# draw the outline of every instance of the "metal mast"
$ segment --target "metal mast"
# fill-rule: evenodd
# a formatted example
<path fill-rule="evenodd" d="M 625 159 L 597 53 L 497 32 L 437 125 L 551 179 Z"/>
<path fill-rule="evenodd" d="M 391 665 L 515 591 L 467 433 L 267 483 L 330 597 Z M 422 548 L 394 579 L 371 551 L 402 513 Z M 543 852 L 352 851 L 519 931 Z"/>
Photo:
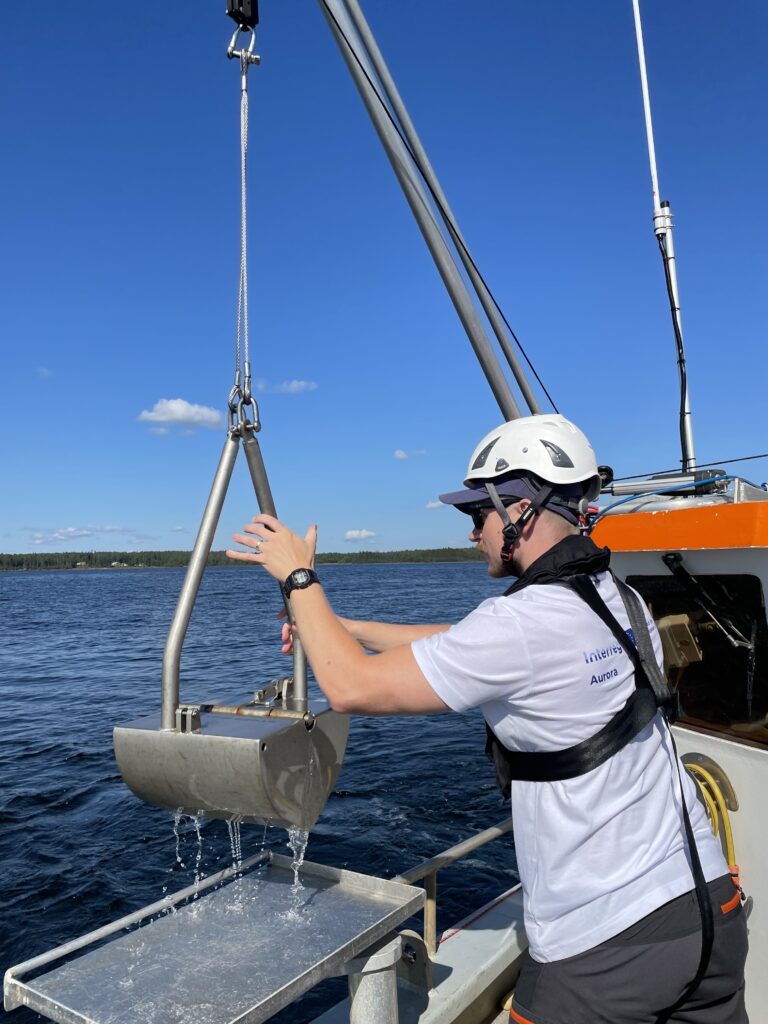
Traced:
<path fill-rule="evenodd" d="M 686 472 L 695 469 L 696 465 L 686 369 L 686 363 L 681 323 L 680 307 L 672 229 L 673 225 L 671 208 L 669 202 L 660 200 L 657 168 L 642 29 L 639 6 L 639 0 L 633 0 L 633 7 L 646 129 L 650 169 L 652 185 L 654 230 L 662 257 L 675 337 L 680 385 L 680 433 L 682 470 Z"/>
<path fill-rule="evenodd" d="M 541 413 L 539 403 L 515 353 L 499 312 L 496 308 L 486 285 L 470 257 L 465 241 L 458 227 L 446 197 L 372 32 L 357 0 L 345 0 L 345 5 L 372 62 L 386 99 L 397 120 L 411 150 L 416 157 L 422 174 L 432 194 L 436 197 L 438 208 L 458 255 L 525 401 L 531 413 Z"/>
<path fill-rule="evenodd" d="M 492 347 L 482 319 L 481 310 L 488 319 L 530 411 L 539 412 L 539 406 L 513 350 L 485 287 L 467 257 L 460 234 L 453 226 L 445 198 L 368 25 L 356 0 L 319 0 L 320 6 L 395 173 L 500 409 L 507 420 L 517 418 L 521 413 Z M 464 274 L 469 278 L 475 295 L 470 292 Z M 441 221 L 446 225 L 447 237 L 441 229 Z"/>

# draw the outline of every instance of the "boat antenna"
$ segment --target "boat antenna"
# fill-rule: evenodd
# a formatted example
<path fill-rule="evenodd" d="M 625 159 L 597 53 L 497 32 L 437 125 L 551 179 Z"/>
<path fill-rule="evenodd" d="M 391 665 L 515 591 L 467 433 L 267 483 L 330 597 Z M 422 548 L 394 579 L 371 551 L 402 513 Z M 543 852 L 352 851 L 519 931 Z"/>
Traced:
<path fill-rule="evenodd" d="M 654 229 L 662 259 L 676 345 L 680 387 L 680 404 L 679 421 L 682 469 L 685 473 L 696 468 L 691 413 L 688 389 L 685 354 L 681 324 L 679 294 L 677 281 L 675 256 L 672 233 L 673 227 L 672 212 L 669 202 L 660 198 L 653 131 L 639 1 L 633 0 L 634 17 L 646 129 L 652 187 Z"/>

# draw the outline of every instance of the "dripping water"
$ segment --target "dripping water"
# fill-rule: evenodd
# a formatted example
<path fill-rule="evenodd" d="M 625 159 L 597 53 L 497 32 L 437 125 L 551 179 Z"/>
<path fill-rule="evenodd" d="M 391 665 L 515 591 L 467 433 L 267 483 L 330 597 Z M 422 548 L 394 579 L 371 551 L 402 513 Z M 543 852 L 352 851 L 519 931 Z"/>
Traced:
<path fill-rule="evenodd" d="M 293 856 L 292 867 L 294 874 L 294 882 L 291 889 L 294 895 L 304 888 L 299 878 L 299 871 L 304 861 L 309 835 L 309 831 L 296 828 L 292 826 L 288 831 L 288 839 L 287 844 L 291 850 Z"/>
<path fill-rule="evenodd" d="M 288 837 L 287 844 L 293 854 L 292 865 L 294 880 L 290 888 L 291 898 L 291 905 L 284 915 L 287 919 L 296 920 L 300 918 L 301 899 L 304 888 L 299 877 L 299 872 L 305 856 L 309 836 L 309 832 L 292 826 L 288 831 Z"/>
<path fill-rule="evenodd" d="M 229 834 L 232 856 L 233 866 L 239 870 L 242 863 L 241 816 L 226 820 Z"/>
<path fill-rule="evenodd" d="M 173 830 L 175 838 L 175 855 L 178 866 L 183 869 L 185 865 L 182 860 L 180 850 L 180 827 L 183 816 L 181 812 L 177 811 L 174 815 L 174 821 Z"/>
<path fill-rule="evenodd" d="M 194 890 L 193 900 L 197 900 L 199 896 L 199 887 L 201 879 L 200 865 L 202 858 L 202 844 L 201 821 L 200 816 L 192 816 L 191 820 L 194 826 L 197 844 L 196 851 L 194 871 Z"/>

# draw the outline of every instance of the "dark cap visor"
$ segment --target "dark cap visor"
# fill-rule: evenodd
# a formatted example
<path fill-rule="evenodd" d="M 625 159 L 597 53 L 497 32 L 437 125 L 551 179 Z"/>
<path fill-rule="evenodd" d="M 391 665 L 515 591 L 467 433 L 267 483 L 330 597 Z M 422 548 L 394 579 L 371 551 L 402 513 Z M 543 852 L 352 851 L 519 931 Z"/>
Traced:
<path fill-rule="evenodd" d="M 493 507 L 490 497 L 484 486 L 439 495 L 439 500 L 443 503 L 453 506 L 466 515 L 484 507 Z M 554 495 L 546 503 L 544 507 L 558 514 L 574 525 L 579 524 L 579 515 L 575 509 L 565 504 L 568 500 L 577 501 L 584 491 L 580 485 L 573 485 Z M 496 490 L 502 500 L 509 499 L 517 500 L 526 499 L 533 501 L 537 494 L 537 487 L 523 478 L 515 477 L 496 483 Z"/>
<path fill-rule="evenodd" d="M 492 506 L 491 499 L 485 487 L 481 487 L 443 494 L 439 496 L 439 500 L 443 503 L 451 505 L 463 512 L 470 513 L 477 508 Z M 533 500 L 536 492 L 523 478 L 515 478 L 499 483 L 496 487 L 497 492 L 501 498 L 525 499 Z"/>

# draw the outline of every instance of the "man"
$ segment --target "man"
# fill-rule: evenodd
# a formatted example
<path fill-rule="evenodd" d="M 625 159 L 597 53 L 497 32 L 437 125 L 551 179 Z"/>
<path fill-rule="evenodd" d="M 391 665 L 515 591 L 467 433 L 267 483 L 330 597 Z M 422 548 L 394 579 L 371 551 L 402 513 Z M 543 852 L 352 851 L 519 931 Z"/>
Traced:
<path fill-rule="evenodd" d="M 594 454 L 582 432 L 561 416 L 531 416 L 501 425 L 481 440 L 471 457 L 464 490 L 440 498 L 473 518 L 470 538 L 485 555 L 490 575 L 518 577 L 506 595 L 488 600 L 456 625 L 404 626 L 337 619 L 312 568 L 316 529 L 301 538 L 270 516 L 258 515 L 235 539 L 251 550 L 228 555 L 263 565 L 290 593 L 295 621 L 318 684 L 337 711 L 369 715 L 422 714 L 481 707 L 489 728 L 489 740 L 500 774 L 516 779 L 511 788 L 515 844 L 524 896 L 529 953 L 516 988 L 511 1017 L 520 1024 L 644 1024 L 659 1021 L 740 1024 L 746 1020 L 743 993 L 746 928 L 739 896 L 689 776 L 678 772 L 670 731 L 657 707 L 650 678 L 638 656 L 625 602 L 608 568 L 609 552 L 580 534 L 579 524 L 600 486 Z M 594 759 L 594 736 L 612 727 L 637 696 L 652 704 L 630 738 Z M 633 621 L 661 665 L 661 643 L 645 605 Z M 708 961 L 701 950 L 705 901 L 713 907 L 714 936 Z M 691 853 L 682 822 L 681 787 L 696 848 Z M 699 855 L 700 907 L 697 903 L 691 864 Z"/>

